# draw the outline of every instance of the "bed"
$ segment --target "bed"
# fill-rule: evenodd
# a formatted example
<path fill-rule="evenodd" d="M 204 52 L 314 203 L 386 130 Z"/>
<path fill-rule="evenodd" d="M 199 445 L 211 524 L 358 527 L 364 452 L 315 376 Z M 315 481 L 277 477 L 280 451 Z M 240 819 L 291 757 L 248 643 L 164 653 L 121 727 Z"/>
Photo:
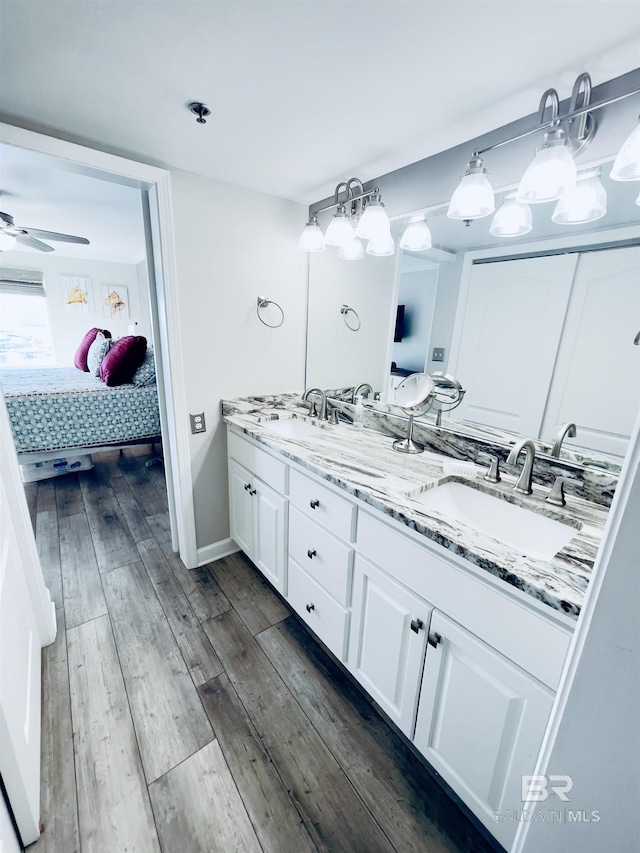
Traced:
<path fill-rule="evenodd" d="M 154 441 L 161 435 L 157 388 L 155 384 L 139 387 L 129 383 L 113 387 L 108 386 L 98 378 L 72 367 L 26 369 L 16 368 L 0 370 L 0 383 L 6 402 L 19 461 L 23 464 L 43 461 L 72 450 L 76 453 L 89 453 L 104 449 Z"/>

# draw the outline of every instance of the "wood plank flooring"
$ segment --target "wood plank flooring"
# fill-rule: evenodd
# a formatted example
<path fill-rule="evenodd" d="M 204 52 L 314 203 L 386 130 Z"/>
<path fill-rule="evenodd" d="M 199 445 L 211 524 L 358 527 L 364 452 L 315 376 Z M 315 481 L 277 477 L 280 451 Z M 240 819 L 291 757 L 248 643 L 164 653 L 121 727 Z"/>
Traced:
<path fill-rule="evenodd" d="M 43 569 L 58 610 L 57 642 L 43 650 L 42 837 L 28 849 L 34 853 L 218 853 L 306 853 L 312 851 L 367 853 L 486 853 L 500 849 L 486 840 L 343 672 L 315 641 L 242 553 L 190 572 L 171 550 L 166 490 L 161 467 L 145 468 L 152 451 L 145 447 L 96 455 L 93 469 L 25 486 Z"/>

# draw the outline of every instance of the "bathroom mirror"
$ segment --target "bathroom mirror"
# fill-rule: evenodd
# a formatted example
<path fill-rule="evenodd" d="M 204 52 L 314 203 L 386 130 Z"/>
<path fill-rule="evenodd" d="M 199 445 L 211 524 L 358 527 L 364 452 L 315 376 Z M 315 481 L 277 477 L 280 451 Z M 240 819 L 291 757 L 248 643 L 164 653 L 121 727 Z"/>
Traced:
<path fill-rule="evenodd" d="M 473 409 L 473 384 L 478 378 L 466 368 L 473 362 L 472 353 L 464 354 L 464 341 L 475 333 L 480 347 L 492 343 L 491 370 L 482 369 L 488 386 L 487 395 L 499 398 L 508 384 L 517 390 L 519 382 L 514 354 L 526 344 L 529 328 L 527 303 L 514 307 L 513 318 L 521 313 L 515 329 L 511 323 L 507 334 L 496 334 L 501 319 L 484 315 L 479 307 L 467 317 L 470 270 L 495 261 L 494 271 L 505 261 L 528 257 L 562 257 L 609 245 L 640 245 L 638 182 L 613 182 L 608 177 L 611 163 L 601 163 L 602 181 L 608 196 L 607 214 L 595 223 L 574 226 L 556 225 L 551 220 L 554 203 L 532 205 L 533 230 L 523 238 L 497 238 L 489 233 L 492 215 L 467 225 L 447 218 L 445 201 L 425 210 L 435 249 L 420 253 L 408 253 L 398 249 L 392 258 L 366 258 L 364 262 L 338 260 L 333 249 L 310 257 L 307 384 L 333 389 L 368 381 L 392 405 L 394 388 L 408 373 L 441 371 L 454 374 L 468 392 L 466 400 L 452 415 L 443 415 L 443 425 L 473 434 L 476 425 L 483 436 L 495 434 L 497 441 L 509 441 L 509 436 L 523 435 L 542 439 L 548 448 L 553 442 L 552 431 L 565 420 L 583 419 L 575 439 L 565 438 L 561 455 L 618 471 L 626 448 L 626 435 L 599 444 L 597 432 L 617 432 L 606 424 L 607 413 L 622 400 L 630 430 L 640 394 L 640 348 L 633 346 L 633 338 L 640 329 L 640 297 L 637 286 L 640 262 L 631 256 L 630 264 L 638 302 L 620 308 L 611 345 L 621 346 L 622 327 L 636 369 L 620 389 L 621 378 L 609 370 L 605 352 L 598 360 L 598 382 L 603 378 L 606 393 L 598 398 L 577 373 L 569 351 L 577 340 L 587 354 L 602 351 L 602 308 L 615 309 L 615 299 L 605 305 L 586 294 L 572 313 L 580 315 L 583 333 L 577 336 L 579 321 L 568 311 L 574 275 L 567 284 L 564 302 L 549 305 L 546 316 L 540 318 L 541 329 L 552 341 L 553 357 L 542 367 L 546 352 L 543 339 L 540 358 L 532 352 L 530 367 L 536 379 L 537 410 L 520 422 L 509 423 L 504 417 L 493 424 L 489 415 Z M 322 361 L 321 341 L 326 340 L 325 317 L 313 310 L 319 298 L 337 304 L 348 301 L 341 296 L 343 286 L 353 276 L 375 317 L 376 333 L 366 340 L 352 334 L 347 354 L 322 374 L 317 367 Z M 571 391 L 564 403 L 553 398 L 550 380 L 558 360 L 564 360 L 564 383 Z M 414 213 L 398 217 L 391 223 L 396 243 Z M 496 188 L 496 209 L 512 187 Z M 590 430 L 596 437 L 591 444 L 581 445 Z M 369 292 L 367 268 L 376 274 Z M 552 424 L 553 412 L 545 412 L 551 404 L 560 418 Z M 398 335 L 399 306 L 404 316 Z M 611 314 L 603 321 L 610 329 Z M 399 369 L 391 376 L 391 362 Z M 593 424 L 584 420 L 591 412 Z"/>

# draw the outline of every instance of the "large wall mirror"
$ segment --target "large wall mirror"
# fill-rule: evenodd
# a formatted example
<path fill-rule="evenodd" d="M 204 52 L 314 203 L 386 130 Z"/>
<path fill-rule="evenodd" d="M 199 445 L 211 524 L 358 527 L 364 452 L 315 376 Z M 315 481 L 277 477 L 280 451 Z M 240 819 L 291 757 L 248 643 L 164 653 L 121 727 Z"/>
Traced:
<path fill-rule="evenodd" d="M 621 462 L 640 406 L 640 347 L 633 344 L 640 330 L 640 183 L 609 180 L 612 157 L 594 160 L 583 154 L 578 169 L 598 168 L 607 196 L 607 213 L 594 223 L 564 226 L 550 221 L 556 203 L 531 205 L 533 230 L 524 237 L 501 238 L 490 234 L 492 215 L 467 224 L 447 218 L 448 198 L 417 212 L 426 216 L 435 248 L 417 253 L 399 250 L 399 237 L 416 211 L 392 219 L 397 254 L 389 258 L 365 257 L 365 261 L 340 261 L 334 249 L 310 256 L 307 385 L 328 388 L 352 387 L 366 381 L 381 393 L 381 400 L 393 403 L 393 389 L 407 373 L 443 371 L 455 375 L 467 392 L 461 406 L 443 419 L 443 425 L 464 431 L 495 431 L 496 441 L 506 433 L 532 436 L 551 446 L 561 424 L 574 421 L 578 434 L 565 437 L 563 447 L 612 467 Z M 343 330 L 339 309 L 348 300 L 363 319 L 360 331 Z M 496 210 L 516 186 L 496 186 Z"/>

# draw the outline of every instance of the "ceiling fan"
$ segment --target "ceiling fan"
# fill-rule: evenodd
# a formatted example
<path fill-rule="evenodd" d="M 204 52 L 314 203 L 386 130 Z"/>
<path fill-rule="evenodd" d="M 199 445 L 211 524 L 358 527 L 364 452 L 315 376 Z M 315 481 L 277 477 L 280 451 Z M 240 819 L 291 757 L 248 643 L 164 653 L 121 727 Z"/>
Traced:
<path fill-rule="evenodd" d="M 28 247 L 44 252 L 52 252 L 56 250 L 38 238 L 42 238 L 53 241 L 89 245 L 90 241 L 86 238 L 21 226 L 16 226 L 11 215 L 0 211 L 0 249 L 5 251 L 14 247 L 16 242 Z"/>

